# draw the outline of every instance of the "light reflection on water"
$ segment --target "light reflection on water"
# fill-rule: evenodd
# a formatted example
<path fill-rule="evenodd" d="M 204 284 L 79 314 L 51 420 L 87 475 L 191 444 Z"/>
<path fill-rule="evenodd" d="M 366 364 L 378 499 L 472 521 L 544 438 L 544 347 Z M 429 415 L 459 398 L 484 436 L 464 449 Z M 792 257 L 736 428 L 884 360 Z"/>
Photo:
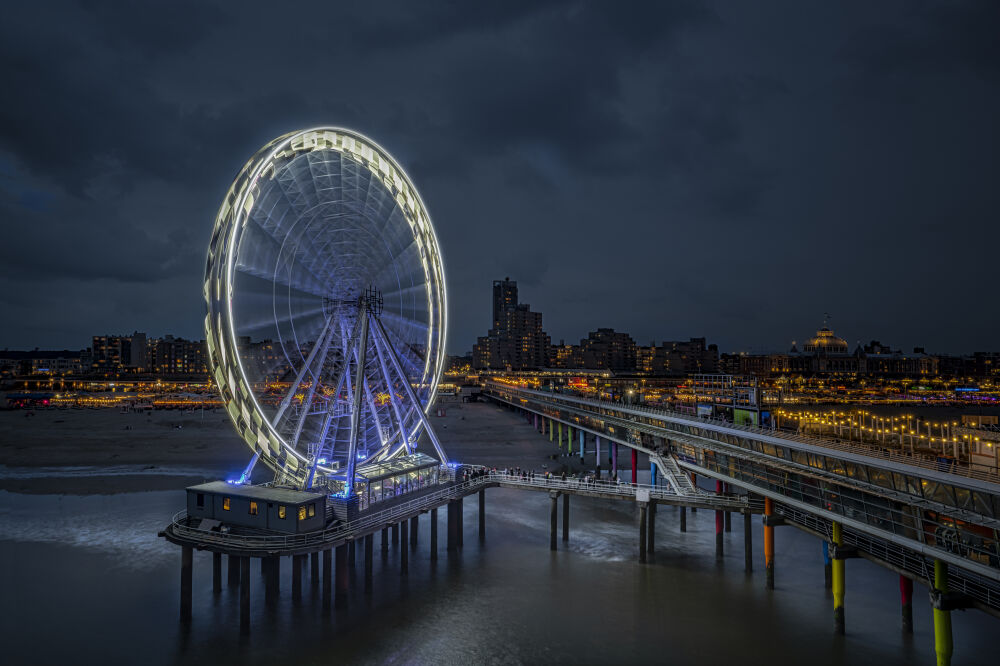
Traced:
<path fill-rule="evenodd" d="M 265 609 L 257 562 L 251 572 L 253 632 L 249 640 L 239 640 L 237 594 L 227 586 L 219 597 L 211 593 L 211 557 L 204 552 L 195 554 L 194 624 L 184 632 L 177 621 L 179 551 L 155 536 L 183 504 L 183 491 L 76 497 L 0 493 L 0 573 L 2 580 L 0 639 L 14 663 L 304 663 L 732 663 L 736 664 L 779 663 L 935 663 L 927 592 L 918 586 L 914 602 L 916 635 L 900 635 L 897 577 L 865 561 L 848 562 L 847 638 L 832 633 L 832 601 L 824 588 L 819 541 L 788 527 L 778 530 L 777 591 L 763 590 L 760 520 L 754 520 L 756 573 L 748 578 L 743 571 L 742 519 L 735 515 L 724 561 L 714 559 L 714 514 L 707 510 L 688 515 L 688 534 L 679 534 L 676 509 L 659 508 L 656 562 L 645 566 L 635 563 L 637 542 L 633 507 L 623 502 L 571 499 L 570 540 L 556 554 L 548 551 L 550 498 L 544 493 L 496 489 L 487 492 L 488 522 L 486 543 L 477 542 L 477 499 L 465 500 L 465 547 L 458 557 L 445 553 L 445 511 L 439 512 L 440 561 L 430 562 L 428 517 L 421 517 L 418 549 L 410 555 L 409 576 L 400 576 L 395 551 L 383 558 L 376 535 L 374 593 L 364 595 L 361 556 L 354 572 L 348 610 L 325 617 L 307 569 L 303 605 L 292 605 L 289 560 L 282 561 L 282 589 L 277 609 Z M 991 663 L 992 636 L 1000 624 L 979 612 L 954 613 L 956 663 Z"/>

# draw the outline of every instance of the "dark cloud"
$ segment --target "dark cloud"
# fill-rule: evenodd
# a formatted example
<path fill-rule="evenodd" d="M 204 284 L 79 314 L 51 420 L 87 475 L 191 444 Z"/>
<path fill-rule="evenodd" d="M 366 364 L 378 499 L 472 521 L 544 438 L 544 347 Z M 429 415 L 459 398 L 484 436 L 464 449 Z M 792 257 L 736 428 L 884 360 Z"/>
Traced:
<path fill-rule="evenodd" d="M 828 310 L 842 336 L 945 349 L 995 348 L 1000 315 L 982 303 L 1000 233 L 996 225 L 1000 51 L 998 5 L 991 2 L 807 3 L 672 2 L 641 6 L 570 1 L 310 3 L 287 9 L 275 3 L 163 2 L 128 6 L 107 2 L 22 3 L 7 9 L 0 27 L 0 73 L 8 93 L 0 109 L 0 304 L 7 314 L 0 346 L 83 346 L 92 333 L 135 329 L 198 337 L 203 318 L 200 285 L 211 222 L 230 180 L 255 149 L 283 131 L 315 124 L 347 125 L 376 138 L 402 162 L 420 189 L 437 224 L 450 284 L 451 351 L 463 352 L 488 325 L 490 280 L 509 276 L 521 282 L 522 298 L 543 312 L 552 338 L 575 340 L 601 325 L 628 330 L 641 342 L 703 334 L 729 348 L 776 348 L 806 336 Z"/>

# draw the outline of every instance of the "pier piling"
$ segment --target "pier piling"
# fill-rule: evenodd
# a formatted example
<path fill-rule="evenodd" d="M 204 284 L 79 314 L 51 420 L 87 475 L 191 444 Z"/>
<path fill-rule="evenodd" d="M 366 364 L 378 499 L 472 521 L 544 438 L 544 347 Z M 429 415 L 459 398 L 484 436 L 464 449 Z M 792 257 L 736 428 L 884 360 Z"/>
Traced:
<path fill-rule="evenodd" d="M 364 588 L 366 593 L 372 592 L 373 572 L 373 561 L 374 539 L 374 535 L 370 533 L 364 536 L 364 551 L 365 577 Z"/>
<path fill-rule="evenodd" d="M 347 597 L 349 581 L 348 562 L 348 544 L 342 544 L 336 548 L 336 571 L 335 604 L 335 608 L 344 608 L 347 603 Z"/>
<path fill-rule="evenodd" d="M 745 572 L 748 574 L 752 573 L 753 569 L 752 529 L 752 513 L 749 508 L 744 511 L 744 538 Z"/>
<path fill-rule="evenodd" d="M 437 560 L 438 540 L 438 511 L 436 507 L 430 510 L 430 560 Z"/>
<path fill-rule="evenodd" d="M 913 634 L 913 610 L 912 606 L 913 584 L 913 580 L 903 575 L 899 575 L 899 579 L 901 610 L 901 618 L 902 630 L 906 633 Z"/>
<path fill-rule="evenodd" d="M 558 513 L 558 498 L 559 494 L 552 490 L 550 493 L 550 550 L 555 551 L 557 550 L 557 535 L 558 527 L 557 523 Z"/>
<path fill-rule="evenodd" d="M 239 557 L 240 585 L 240 628 L 241 634 L 245 635 L 249 634 L 250 626 L 250 557 Z"/>
<path fill-rule="evenodd" d="M 331 607 L 332 589 L 332 552 L 329 548 L 323 551 L 323 575 L 322 598 L 322 606 L 324 611 L 328 611 Z"/>
<path fill-rule="evenodd" d="M 180 600 L 180 617 L 182 622 L 190 622 L 192 615 L 192 583 L 193 561 L 193 551 L 191 546 L 182 546 L 181 569 Z"/>
<path fill-rule="evenodd" d="M 213 563 L 213 593 L 221 593 L 222 589 L 222 553 L 212 553 Z"/>
<path fill-rule="evenodd" d="M 639 562 L 644 564 L 647 560 L 646 545 L 647 517 L 647 502 L 639 502 Z"/>
<path fill-rule="evenodd" d="M 774 527 L 766 522 L 774 515 L 773 508 L 773 501 L 769 498 L 765 498 L 764 521 L 764 548 L 766 579 L 766 587 L 769 591 L 774 589 Z"/>
<path fill-rule="evenodd" d="M 832 590 L 834 602 L 834 611 L 835 629 L 838 634 L 845 634 L 845 616 L 844 603 L 846 582 L 845 577 L 846 572 L 845 561 L 838 555 L 832 560 Z M 833 543 L 837 546 L 843 545 L 842 534 L 842 525 L 837 522 L 832 522 L 832 533 Z"/>
<path fill-rule="evenodd" d="M 302 575 L 305 564 L 306 555 L 294 555 L 292 558 L 292 599 L 296 604 L 300 602 L 302 597 Z"/>
<path fill-rule="evenodd" d="M 566 492 L 563 496 L 563 514 L 562 518 L 563 522 L 562 531 L 562 540 L 565 542 L 569 540 L 569 494 Z"/>
<path fill-rule="evenodd" d="M 934 607 L 933 612 L 935 647 L 938 666 L 950 666 L 953 652 L 953 642 L 950 611 Z M 934 560 L 934 585 L 935 591 L 945 594 L 948 590 L 948 564 L 939 560 Z"/>
<path fill-rule="evenodd" d="M 400 572 L 402 576 L 408 574 L 408 563 L 409 551 L 406 544 L 407 540 L 408 524 L 405 518 L 400 524 L 401 534 L 400 561 Z"/>
<path fill-rule="evenodd" d="M 479 514 L 478 516 L 479 520 L 478 524 L 479 528 L 479 540 L 484 542 L 486 535 L 486 519 L 485 488 L 479 491 L 478 504 Z"/>

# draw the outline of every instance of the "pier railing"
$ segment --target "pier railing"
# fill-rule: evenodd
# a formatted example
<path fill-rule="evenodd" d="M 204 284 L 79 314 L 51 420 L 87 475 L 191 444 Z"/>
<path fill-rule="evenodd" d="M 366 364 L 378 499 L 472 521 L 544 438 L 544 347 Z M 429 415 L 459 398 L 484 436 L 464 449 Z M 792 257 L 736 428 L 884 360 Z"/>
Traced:
<path fill-rule="evenodd" d="M 480 467 L 469 467 L 474 472 L 469 478 L 444 486 L 441 490 L 425 494 L 412 500 L 396 504 L 387 509 L 369 513 L 353 521 L 342 523 L 321 531 L 294 535 L 262 535 L 226 533 L 189 525 L 186 511 L 181 511 L 174 515 L 169 528 L 175 537 L 196 542 L 206 547 L 217 546 L 228 551 L 236 550 L 277 552 L 282 551 L 320 549 L 325 545 L 354 538 L 439 506 L 450 500 L 465 497 L 483 488 L 496 486 L 606 497 L 610 495 L 633 500 L 644 491 L 651 500 L 709 505 L 720 510 L 761 512 L 763 506 L 759 501 L 753 502 L 744 495 L 717 495 L 702 491 L 695 495 L 679 495 L 666 485 L 637 484 L 570 478 L 534 476 L 488 470 Z"/>
<path fill-rule="evenodd" d="M 698 417 L 667 409 L 619 402 L 579 397 L 562 393 L 549 392 L 510 386 L 488 382 L 486 388 L 491 392 L 537 396 L 542 404 L 546 402 L 557 409 L 560 403 L 575 403 L 593 408 L 637 415 L 662 420 L 667 419 L 680 425 L 695 427 L 709 427 L 714 430 L 744 432 L 758 438 L 771 438 L 873 458 L 932 470 L 936 472 L 980 480 L 995 484 L 1000 482 L 997 467 L 977 463 L 954 461 L 944 464 L 936 459 L 913 455 L 886 447 L 869 446 L 845 442 L 839 439 L 823 437 L 807 437 L 781 430 L 773 430 L 751 425 L 742 425 L 711 417 Z M 599 411 L 579 410 L 587 416 L 599 419 L 604 416 L 613 416 Z"/>

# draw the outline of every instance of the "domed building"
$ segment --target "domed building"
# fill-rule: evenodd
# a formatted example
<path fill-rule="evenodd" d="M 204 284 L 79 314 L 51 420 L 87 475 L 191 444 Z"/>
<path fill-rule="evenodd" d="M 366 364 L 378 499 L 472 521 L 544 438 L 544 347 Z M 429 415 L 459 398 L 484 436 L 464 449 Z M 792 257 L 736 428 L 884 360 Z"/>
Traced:
<path fill-rule="evenodd" d="M 807 340 L 803 347 L 804 352 L 826 355 L 839 354 L 847 354 L 849 349 L 847 341 L 835 335 L 833 331 L 826 326 L 824 326 L 817 331 L 815 336 Z"/>

